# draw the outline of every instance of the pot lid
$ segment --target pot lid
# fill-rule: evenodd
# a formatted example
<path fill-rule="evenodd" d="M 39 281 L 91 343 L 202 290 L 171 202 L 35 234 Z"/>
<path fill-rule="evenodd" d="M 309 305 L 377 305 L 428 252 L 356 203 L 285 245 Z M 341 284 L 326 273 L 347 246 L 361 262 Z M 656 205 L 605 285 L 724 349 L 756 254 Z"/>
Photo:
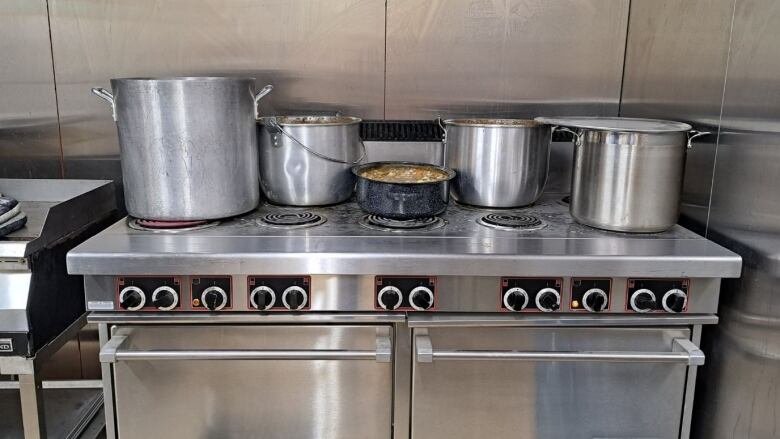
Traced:
<path fill-rule="evenodd" d="M 611 131 L 651 133 L 686 132 L 692 129 L 691 125 L 680 122 L 652 119 L 613 117 L 538 117 L 533 120 L 544 123 L 554 125 L 575 128 Z"/>

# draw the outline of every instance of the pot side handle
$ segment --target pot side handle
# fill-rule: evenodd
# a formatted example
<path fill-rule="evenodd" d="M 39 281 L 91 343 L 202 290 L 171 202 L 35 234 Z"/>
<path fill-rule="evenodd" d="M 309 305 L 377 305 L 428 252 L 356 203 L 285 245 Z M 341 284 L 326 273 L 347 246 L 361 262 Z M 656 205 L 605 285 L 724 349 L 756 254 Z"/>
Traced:
<path fill-rule="evenodd" d="M 447 166 L 448 156 L 447 130 L 445 125 L 441 116 L 438 115 L 435 121 L 440 128 L 441 128 L 443 132 L 441 142 L 442 140 L 443 147 L 442 162 L 442 166 Z"/>
<path fill-rule="evenodd" d="M 112 117 L 115 123 L 117 121 L 115 101 L 114 96 L 110 92 L 103 88 L 92 88 L 91 91 L 96 95 L 110 104 L 112 108 Z"/>
<path fill-rule="evenodd" d="M 257 120 L 260 116 L 259 107 L 259 101 L 273 90 L 274 86 L 269 84 L 262 89 L 254 96 L 255 113 L 255 117 Z"/>
<path fill-rule="evenodd" d="M 687 150 L 692 148 L 692 141 L 696 138 L 698 137 L 713 134 L 710 132 L 701 132 L 696 130 L 692 130 L 688 132 L 688 137 L 686 146 Z"/>
<path fill-rule="evenodd" d="M 574 143 L 577 147 L 582 145 L 582 140 L 583 134 L 570 129 L 566 127 L 558 126 L 552 126 L 552 132 L 559 131 L 570 133 L 574 136 Z"/>

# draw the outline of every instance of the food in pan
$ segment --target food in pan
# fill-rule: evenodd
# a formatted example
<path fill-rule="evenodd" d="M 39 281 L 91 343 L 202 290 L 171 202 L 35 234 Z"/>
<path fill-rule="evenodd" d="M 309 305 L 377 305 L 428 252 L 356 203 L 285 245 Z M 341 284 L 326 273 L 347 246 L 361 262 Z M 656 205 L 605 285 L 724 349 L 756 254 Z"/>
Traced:
<path fill-rule="evenodd" d="M 412 165 L 390 164 L 378 166 L 364 170 L 359 176 L 372 180 L 389 183 L 427 183 L 432 182 L 445 181 L 449 179 L 449 175 L 445 172 L 434 167 L 429 167 Z"/>

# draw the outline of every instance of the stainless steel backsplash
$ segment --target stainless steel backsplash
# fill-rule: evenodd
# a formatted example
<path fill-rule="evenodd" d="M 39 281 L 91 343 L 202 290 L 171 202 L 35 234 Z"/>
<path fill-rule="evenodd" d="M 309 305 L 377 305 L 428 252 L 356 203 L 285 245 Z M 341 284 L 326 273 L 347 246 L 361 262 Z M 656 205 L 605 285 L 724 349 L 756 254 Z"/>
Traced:
<path fill-rule="evenodd" d="M 778 203 L 768 179 L 778 173 L 772 154 L 774 113 L 772 73 L 778 57 L 770 53 L 780 37 L 770 24 L 777 6 L 770 0 L 429 0 L 225 0 L 159 1 L 153 0 L 7 0 L 0 5 L 0 97 L 0 176 L 121 179 L 115 127 L 107 106 L 88 91 L 91 86 L 106 86 L 112 77 L 211 74 L 251 75 L 277 88 L 261 105 L 264 114 L 320 113 L 339 112 L 371 119 L 430 119 L 440 116 L 484 116 L 529 117 L 542 114 L 587 114 L 655 117 L 682 120 L 714 132 L 691 149 L 686 169 L 683 215 L 703 233 L 707 224 L 730 223 L 743 212 L 748 225 L 767 230 L 777 224 Z M 550 187 L 565 190 L 567 177 L 554 169 Z M 379 155 L 404 159 L 400 148 Z M 563 153 L 560 171 L 569 166 Z M 746 190 L 760 195 L 742 197 Z"/>
<path fill-rule="evenodd" d="M 56 0 L 47 0 L 10 0 L 1 4 L 0 51 L 5 61 L 0 68 L 0 159 L 0 175 L 59 176 L 61 164 L 66 178 L 121 178 L 115 127 L 108 107 L 88 91 L 93 86 L 108 87 L 110 78 L 137 76 L 228 74 L 255 76 L 260 84 L 274 83 L 276 90 L 262 102 L 263 114 L 324 113 L 340 112 L 368 119 L 432 119 L 438 116 L 526 116 L 586 113 L 617 116 L 630 0 L 298 0 L 194 0 L 190 1 Z"/>

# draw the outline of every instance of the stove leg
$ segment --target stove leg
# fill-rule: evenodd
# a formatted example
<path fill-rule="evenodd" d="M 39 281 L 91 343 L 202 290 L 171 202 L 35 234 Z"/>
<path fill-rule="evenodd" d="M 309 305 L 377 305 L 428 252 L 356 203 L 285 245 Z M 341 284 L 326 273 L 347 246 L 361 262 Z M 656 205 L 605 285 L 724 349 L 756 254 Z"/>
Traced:
<path fill-rule="evenodd" d="M 394 372 L 394 399 L 393 422 L 393 439 L 409 439 L 410 435 L 411 397 L 411 390 L 412 384 L 411 380 L 412 358 L 412 331 L 405 322 L 394 324 L 395 339 Z"/>
<path fill-rule="evenodd" d="M 117 436 L 114 406 L 113 387 L 111 364 L 101 362 L 101 370 L 103 386 L 104 401 L 105 430 L 107 439 L 116 439 Z M 103 345 L 110 339 L 110 329 L 107 324 L 102 323 L 98 325 L 99 343 L 102 349 Z"/>
<path fill-rule="evenodd" d="M 32 374 L 25 374 L 19 375 L 19 386 L 24 436 L 25 439 L 47 439 L 44 410 L 42 382 L 35 370 Z"/>
<path fill-rule="evenodd" d="M 691 430 L 693 406 L 697 372 L 698 368 L 694 366 L 688 368 L 686 380 L 686 386 L 685 397 L 683 407 L 682 422 L 681 426 L 680 439 L 689 439 Z M 694 325 L 692 328 L 692 335 L 691 340 L 695 345 L 700 347 L 702 330 L 702 325 Z"/>

